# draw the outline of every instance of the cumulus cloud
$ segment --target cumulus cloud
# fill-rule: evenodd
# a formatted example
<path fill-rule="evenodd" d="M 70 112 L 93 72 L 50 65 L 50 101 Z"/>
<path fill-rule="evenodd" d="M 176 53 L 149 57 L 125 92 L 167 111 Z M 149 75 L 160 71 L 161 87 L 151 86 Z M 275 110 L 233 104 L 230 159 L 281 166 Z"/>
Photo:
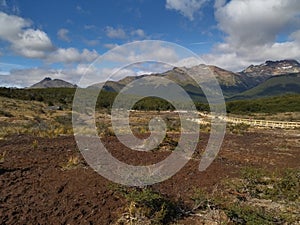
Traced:
<path fill-rule="evenodd" d="M 55 62 L 64 63 L 73 63 L 90 62 L 94 61 L 99 55 L 98 54 L 95 49 L 91 51 L 87 49 L 83 49 L 83 51 L 82 52 L 78 51 L 79 50 L 75 48 L 71 48 L 63 49 L 65 48 L 60 48 L 55 51 L 51 53 L 47 56 L 46 61 L 49 63 L 57 63 Z"/>
<path fill-rule="evenodd" d="M 31 22 L 22 18 L 17 16 L 11 15 L 5 14 L 7 13 L 0 12 L 0 23 L 1 27 L 0 32 L 0 38 L 7 41 L 14 39 L 21 32 L 23 28 L 29 27 L 31 24 Z"/>
<path fill-rule="evenodd" d="M 208 63 L 217 65 L 228 69 L 239 70 L 250 64 L 257 63 L 267 60 L 272 60 L 290 58 L 300 59 L 300 46 L 299 39 L 300 35 L 298 32 L 300 29 L 300 2 L 296 0 L 232 0 L 229 2 L 222 0 L 215 1 L 215 16 L 218 23 L 218 28 L 226 34 L 224 42 L 216 45 L 212 53 L 207 55 L 203 56 Z M 282 37 L 288 37 L 283 41 Z M 281 40 L 279 41 L 280 36 Z"/>
<path fill-rule="evenodd" d="M 110 26 L 107 26 L 105 30 L 107 36 L 111 38 L 119 39 L 123 39 L 127 37 L 126 32 L 121 28 L 114 28 Z"/>
<path fill-rule="evenodd" d="M 70 39 L 68 35 L 69 34 L 69 30 L 64 28 L 63 28 L 59 30 L 58 30 L 57 34 L 58 38 L 64 41 L 69 42 L 70 42 Z"/>
<path fill-rule="evenodd" d="M 24 19 L 20 17 L 0 12 L 0 39 L 4 40 L 10 44 L 10 48 L 17 54 L 29 58 L 36 58 L 44 60 L 49 63 L 74 63 L 91 62 L 98 57 L 98 53 L 94 50 L 83 49 L 81 53 L 77 48 L 56 48 L 48 36 L 44 31 L 37 29 L 31 29 L 32 24 L 31 21 Z M 70 41 L 68 35 L 69 31 L 63 28 L 59 30 L 57 34 L 59 38 L 65 41 Z"/>
<path fill-rule="evenodd" d="M 46 53 L 54 49 L 54 47 L 50 39 L 46 33 L 38 29 L 36 30 L 30 28 L 31 22 L 20 17 L 6 14 L 7 13 L 0 12 L 0 39 L 1 39 L 10 43 L 12 49 L 18 54 L 30 58 L 41 58 L 45 57 Z"/>
<path fill-rule="evenodd" d="M 52 51 L 54 48 L 51 41 L 45 32 L 38 30 L 28 29 L 23 32 L 19 34 L 17 39 L 12 41 L 12 49 L 17 53 L 23 56 L 30 58 L 41 58 L 45 57 L 46 53 Z"/>
<path fill-rule="evenodd" d="M 289 28 L 299 24 L 300 6 L 300 2 L 296 0 L 263 0 L 265 1 L 257 0 L 234 0 L 216 9 L 216 17 L 219 23 L 219 28 L 227 34 L 228 34 L 227 40 L 228 42 L 237 46 L 250 45 L 259 45 L 273 43 L 276 39 L 277 35 L 282 32 L 287 32 Z"/>
<path fill-rule="evenodd" d="M 191 20 L 191 21 L 194 20 L 194 14 L 200 10 L 200 9 L 207 0 L 167 0 L 165 6 L 167 9 L 179 11 L 180 13 L 181 14 Z"/>

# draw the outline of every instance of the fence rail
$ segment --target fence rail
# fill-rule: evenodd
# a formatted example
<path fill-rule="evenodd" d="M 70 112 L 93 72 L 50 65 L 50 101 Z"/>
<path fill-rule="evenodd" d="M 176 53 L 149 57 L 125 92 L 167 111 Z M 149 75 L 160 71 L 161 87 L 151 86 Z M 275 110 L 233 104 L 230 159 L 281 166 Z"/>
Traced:
<path fill-rule="evenodd" d="M 278 128 L 289 129 L 300 128 L 300 122 L 296 122 L 280 121 L 265 120 L 247 119 L 240 118 L 234 117 L 230 117 L 227 116 L 223 117 L 219 117 L 217 118 L 225 121 L 229 123 L 238 124 L 246 124 L 252 126 L 261 127 Z M 209 114 L 204 114 L 200 113 L 201 116 L 205 118 L 211 118 L 215 116 L 213 116 Z M 200 121 L 195 121 L 201 123 L 205 123 L 204 120 L 198 120 Z"/>
<path fill-rule="evenodd" d="M 277 121 L 265 120 L 244 119 L 230 117 L 226 117 L 225 120 L 227 122 L 236 124 L 240 124 L 242 123 L 247 124 L 253 126 L 263 127 L 280 128 L 288 129 L 289 128 L 300 128 L 300 123 L 298 122 Z"/>

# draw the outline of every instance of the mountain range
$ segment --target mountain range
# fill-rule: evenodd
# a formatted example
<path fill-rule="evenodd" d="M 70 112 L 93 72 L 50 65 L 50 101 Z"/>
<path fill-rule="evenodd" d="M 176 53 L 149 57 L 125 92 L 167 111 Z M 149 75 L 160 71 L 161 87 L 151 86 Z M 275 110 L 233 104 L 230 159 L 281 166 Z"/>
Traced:
<path fill-rule="evenodd" d="M 244 99 L 271 96 L 287 94 L 289 93 L 293 94 L 295 93 L 300 94 L 300 64 L 295 60 L 282 60 L 278 61 L 267 61 L 260 65 L 252 65 L 240 72 L 233 72 L 214 66 L 208 66 L 209 70 L 217 79 L 223 92 L 224 97 L 228 99 Z M 203 65 L 198 65 L 190 68 L 182 67 L 176 67 L 171 70 L 161 73 L 147 75 L 133 76 L 129 76 L 117 81 L 109 81 L 104 84 L 100 83 L 87 87 L 90 88 L 98 88 L 103 86 L 103 90 L 111 92 L 118 92 L 133 81 L 146 77 L 154 83 L 158 76 L 170 80 L 170 83 L 165 83 L 162 85 L 171 87 L 173 81 L 182 87 L 193 99 L 202 101 L 206 98 L 203 92 L 198 85 L 188 74 L 194 74 L 202 79 L 203 68 L 208 67 Z M 58 79 L 52 80 L 48 77 L 43 80 L 29 88 L 63 87 L 72 88 L 77 86 Z"/>

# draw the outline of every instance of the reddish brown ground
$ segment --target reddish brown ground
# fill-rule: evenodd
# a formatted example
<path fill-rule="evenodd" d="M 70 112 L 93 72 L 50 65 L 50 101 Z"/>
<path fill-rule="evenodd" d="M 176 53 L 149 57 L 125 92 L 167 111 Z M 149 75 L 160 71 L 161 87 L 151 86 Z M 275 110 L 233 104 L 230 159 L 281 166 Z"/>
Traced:
<path fill-rule="evenodd" d="M 109 187 L 112 183 L 95 172 L 84 162 L 77 148 L 73 137 L 61 137 L 53 139 L 39 138 L 20 135 L 0 142 L 0 153 L 6 152 L 4 162 L 0 163 L 0 224 L 112 224 L 121 216 L 128 204 L 125 199 L 116 193 Z M 199 160 L 192 160 L 178 173 L 170 179 L 159 184 L 153 185 L 154 189 L 175 201 L 180 200 L 188 207 L 192 205 L 191 197 L 195 187 L 202 187 L 211 188 L 227 177 L 238 176 L 240 168 L 247 166 L 261 167 L 271 169 L 280 169 L 290 167 L 299 167 L 300 149 L 300 139 L 299 132 L 288 133 L 283 131 L 270 132 L 251 132 L 240 135 L 228 134 L 217 158 L 205 172 L 198 172 Z M 143 162 L 155 162 L 167 156 L 169 152 L 139 153 L 125 149 L 113 136 L 105 139 L 106 145 L 117 159 L 134 164 L 139 164 Z M 68 170 L 62 169 L 71 156 L 80 156 L 81 162 L 78 167 Z M 201 134 L 201 140 L 198 151 L 202 151 L 209 134 Z M 37 149 L 33 147 L 34 139 L 38 141 Z M 193 220 L 189 218 L 184 224 Z M 195 154 L 195 158 L 199 158 L 199 154 Z"/>

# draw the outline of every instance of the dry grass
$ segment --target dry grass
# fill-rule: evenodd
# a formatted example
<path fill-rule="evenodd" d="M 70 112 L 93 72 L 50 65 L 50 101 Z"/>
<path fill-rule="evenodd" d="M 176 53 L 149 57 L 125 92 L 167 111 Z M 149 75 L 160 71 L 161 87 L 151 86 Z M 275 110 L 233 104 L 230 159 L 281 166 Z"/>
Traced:
<path fill-rule="evenodd" d="M 62 170 L 68 170 L 77 168 L 80 164 L 80 160 L 78 156 L 70 156 L 67 162 L 63 165 L 62 166 Z"/>
<path fill-rule="evenodd" d="M 46 137 L 51 138 L 56 137 L 60 135 L 68 135 L 73 134 L 72 126 L 71 121 L 71 111 L 55 110 L 49 110 L 47 105 L 43 103 L 34 101 L 25 101 L 13 99 L 2 97 L 0 97 L 0 108 L 5 109 L 5 113 L 0 114 L 0 139 L 4 139 L 8 136 L 16 134 L 28 134 L 33 135 L 39 137 Z"/>
<path fill-rule="evenodd" d="M 38 147 L 38 141 L 36 140 L 34 140 L 32 144 L 34 150 L 36 150 Z"/>

